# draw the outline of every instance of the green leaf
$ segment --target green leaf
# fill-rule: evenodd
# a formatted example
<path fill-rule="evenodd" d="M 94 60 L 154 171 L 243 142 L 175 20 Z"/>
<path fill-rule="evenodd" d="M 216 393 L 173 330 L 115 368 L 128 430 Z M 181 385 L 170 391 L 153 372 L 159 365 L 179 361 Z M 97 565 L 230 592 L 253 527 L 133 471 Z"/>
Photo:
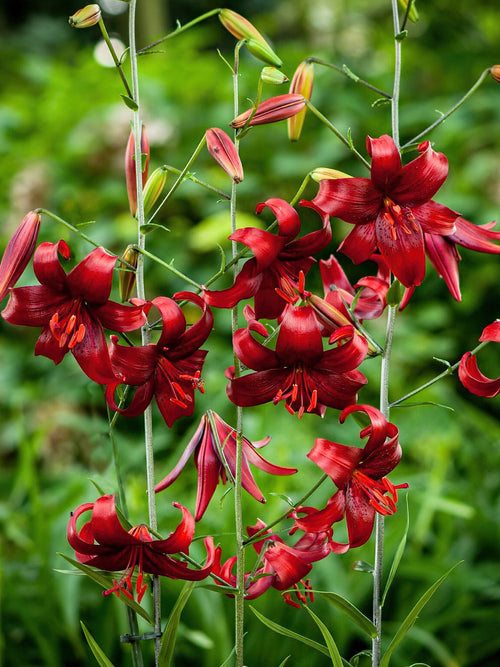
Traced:
<path fill-rule="evenodd" d="M 137 111 L 139 107 L 135 101 L 127 95 L 122 94 L 120 95 L 127 107 L 131 109 L 133 111 Z"/>
<path fill-rule="evenodd" d="M 365 561 L 359 560 L 353 563 L 352 568 L 355 571 L 372 574 L 374 569 L 372 565 Z"/>
<path fill-rule="evenodd" d="M 399 280 L 395 279 L 392 283 L 387 292 L 386 297 L 386 301 L 388 305 L 393 306 L 397 306 L 399 305 L 404 294 L 404 289 L 402 285 Z"/>
<path fill-rule="evenodd" d="M 333 667 L 343 667 L 342 659 L 335 642 L 327 627 L 319 617 L 305 604 L 304 608 L 313 619 L 320 630 L 325 640 L 332 663 Z"/>
<path fill-rule="evenodd" d="M 157 229 L 159 229 L 163 231 L 171 231 L 165 226 L 160 224 L 152 223 L 147 223 L 140 226 L 140 232 L 145 235 Z"/>
<path fill-rule="evenodd" d="M 181 615 L 184 608 L 195 586 L 195 582 L 186 582 L 170 614 L 162 637 L 158 660 L 158 667 L 170 667 L 173 655 L 178 628 Z"/>
<path fill-rule="evenodd" d="M 389 662 L 393 652 L 402 641 L 417 619 L 420 612 L 443 582 L 456 567 L 464 561 L 459 561 L 437 580 L 420 598 L 404 620 L 391 641 L 381 660 L 379 667 L 389 667 Z"/>
<path fill-rule="evenodd" d="M 109 589 L 113 586 L 113 582 L 111 576 L 102 574 L 100 571 L 96 570 L 69 557 L 64 554 L 59 553 L 65 560 L 73 565 L 105 589 Z M 149 614 L 136 602 L 126 596 L 121 596 L 119 600 L 145 619 L 150 625 L 155 625 Z"/>
<path fill-rule="evenodd" d="M 405 550 L 409 526 L 409 516 L 408 497 L 406 494 L 406 524 L 403 536 L 396 550 L 395 554 L 381 600 L 381 607 L 383 607 L 387 594 L 395 576 Z"/>
<path fill-rule="evenodd" d="M 98 663 L 102 667 L 114 667 L 113 664 L 107 657 L 91 634 L 86 627 L 83 621 L 79 621 L 81 626 L 88 644 L 92 652 Z"/>
<path fill-rule="evenodd" d="M 378 108 L 390 104 L 392 100 L 386 97 L 380 97 L 382 98 L 377 98 L 371 105 L 372 108 Z"/>
<path fill-rule="evenodd" d="M 250 608 L 260 621 L 270 629 L 279 634 L 294 639 L 311 647 L 328 656 L 329 652 L 325 646 L 313 640 L 292 631 L 287 628 L 282 626 L 267 618 L 250 605 Z"/>
<path fill-rule="evenodd" d="M 344 614 L 350 618 L 355 624 L 369 636 L 373 638 L 377 637 L 377 631 L 371 620 L 366 616 L 354 605 L 340 595 L 330 592 L 314 591 L 315 595 L 317 593 L 323 597 L 332 604 Z"/>
<path fill-rule="evenodd" d="M 279 667 L 284 667 L 284 666 L 288 661 L 291 656 L 289 655 L 280 663 Z"/>

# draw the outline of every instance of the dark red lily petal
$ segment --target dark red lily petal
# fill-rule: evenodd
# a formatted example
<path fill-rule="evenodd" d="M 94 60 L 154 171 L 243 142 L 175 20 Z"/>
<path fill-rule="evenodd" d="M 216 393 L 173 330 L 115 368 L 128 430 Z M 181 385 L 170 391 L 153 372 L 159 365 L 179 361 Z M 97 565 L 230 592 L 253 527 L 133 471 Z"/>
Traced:
<path fill-rule="evenodd" d="M 68 525 L 67 534 L 68 541 L 71 547 L 75 550 L 78 560 L 81 560 L 81 555 L 92 556 L 106 551 L 106 547 L 94 544 L 93 533 L 91 539 L 89 539 L 89 530 L 82 530 L 78 531 L 76 525 L 78 518 L 84 513 L 93 509 L 95 503 L 85 503 L 72 512 Z M 90 521 L 86 526 L 90 527 Z M 81 539 L 86 536 L 88 539 Z"/>
<path fill-rule="evenodd" d="M 484 375 L 478 368 L 476 356 L 471 354 L 471 352 L 467 352 L 461 359 L 458 371 L 459 378 L 464 387 L 474 394 L 479 396 L 491 398 L 497 396 L 500 392 L 500 377 L 495 379 L 490 378 Z"/>
<path fill-rule="evenodd" d="M 323 344 L 320 328 L 312 307 L 307 305 L 298 307 L 288 304 L 283 312 L 279 336 L 276 345 L 276 355 L 279 359 L 279 365 L 294 365 L 299 358 L 306 366 L 313 366 L 323 357 Z"/>
<path fill-rule="evenodd" d="M 243 299 L 249 298 L 255 295 L 260 287 L 263 279 L 263 274 L 259 270 L 255 259 L 251 257 L 243 266 L 241 270 L 236 277 L 233 285 L 229 288 L 219 291 L 215 291 L 204 289 L 203 294 L 204 298 L 209 305 L 221 308 L 232 308 Z"/>
<path fill-rule="evenodd" d="M 187 356 L 193 353 L 205 342 L 212 330 L 213 326 L 213 315 L 211 310 L 203 299 L 198 295 L 191 292 L 184 291 L 174 294 L 173 298 L 177 301 L 181 301 L 185 300 L 198 306 L 201 310 L 201 314 L 200 318 L 181 333 L 176 342 L 175 349 L 173 349 L 170 358 L 173 360 Z M 158 343 L 160 346 L 165 339 L 160 338 Z M 156 298 L 152 301 L 156 304 Z"/>
<path fill-rule="evenodd" d="M 99 321 L 94 317 L 90 311 L 82 309 L 80 316 L 80 325 L 84 327 L 84 336 L 82 340 L 76 344 L 71 350 L 77 362 L 85 374 L 92 380 L 97 383 L 106 385 L 116 381 L 116 377 L 113 371 L 109 356 L 107 343 L 102 326 Z M 35 354 L 40 354 L 40 346 L 38 346 L 38 351 L 35 347 Z"/>
<path fill-rule="evenodd" d="M 319 466 L 333 481 L 336 485 L 338 489 L 344 489 L 351 478 L 354 470 L 358 466 L 363 454 L 362 448 L 344 445 L 321 438 L 317 438 L 313 448 L 306 456 Z"/>
<path fill-rule="evenodd" d="M 402 166 L 400 154 L 394 141 L 389 135 L 383 135 L 378 138 L 367 137 L 367 149 L 369 154 L 372 158 L 371 171 L 371 179 L 376 188 L 383 193 L 388 192 L 394 182 L 397 178 Z"/>
<path fill-rule="evenodd" d="M 158 357 L 157 345 L 151 344 L 144 346 L 132 347 L 118 344 L 118 337 L 114 335 L 110 337 L 109 353 L 116 376 L 121 377 L 123 382 L 130 385 L 141 385 L 149 380 L 154 372 Z"/>
<path fill-rule="evenodd" d="M 280 388 L 289 385 L 292 372 L 285 369 L 271 369 L 254 372 L 248 375 L 237 378 L 232 378 L 227 387 L 227 394 L 230 400 L 235 404 L 242 407 L 247 407 L 254 406 L 269 402 L 273 400 Z"/>
<path fill-rule="evenodd" d="M 236 331 L 233 337 L 233 348 L 240 361 L 247 367 L 257 371 L 265 370 L 271 368 L 275 368 L 280 366 L 280 362 L 276 352 L 255 340 L 248 328 L 244 328 Z"/>
<path fill-rule="evenodd" d="M 311 571 L 312 567 L 311 563 L 306 561 L 302 558 L 302 554 L 298 555 L 293 549 L 280 542 L 275 542 L 268 546 L 265 552 L 264 557 L 269 564 L 274 570 L 276 574 L 272 586 L 278 590 L 286 590 L 305 577 Z"/>
<path fill-rule="evenodd" d="M 479 339 L 480 342 L 487 341 L 500 342 L 500 319 L 498 319 L 493 322 L 485 327 Z"/>
<path fill-rule="evenodd" d="M 444 182 L 448 174 L 448 162 L 445 155 L 434 151 L 431 147 L 430 142 L 426 141 L 419 145 L 420 156 L 403 166 L 395 178 L 391 186 L 390 195 L 399 205 L 417 207 L 432 199 Z"/>
<path fill-rule="evenodd" d="M 65 241 L 61 240 L 56 243 L 45 242 L 40 244 L 37 248 L 34 255 L 33 266 L 35 275 L 41 284 L 51 288 L 55 291 L 61 291 L 66 290 L 66 274 L 59 260 L 59 253 L 64 259 L 68 260 L 70 255 L 70 250 Z"/>
<path fill-rule="evenodd" d="M 461 258 L 455 247 L 454 243 L 450 243 L 449 238 L 431 234 L 424 234 L 425 243 L 427 256 L 436 270 L 439 276 L 444 279 L 452 295 L 457 301 L 461 301 L 461 295 L 459 283 L 458 262 Z"/>
<path fill-rule="evenodd" d="M 346 520 L 348 531 L 350 548 L 355 548 L 365 544 L 371 536 L 375 515 L 375 508 L 368 502 L 365 494 L 361 486 L 354 480 L 353 480 L 346 490 Z"/>
<path fill-rule="evenodd" d="M 11 324 L 27 326 L 33 326 L 42 327 L 48 324 L 53 314 L 58 311 L 67 301 L 67 295 L 44 285 L 38 285 L 36 286 L 19 287 L 11 290 L 9 300 L 6 307 L 2 312 L 2 317 Z"/>
<path fill-rule="evenodd" d="M 329 344 L 341 343 L 334 348 L 325 352 L 323 358 L 323 366 L 326 370 L 340 372 L 349 371 L 358 367 L 366 357 L 368 346 L 366 339 L 358 333 L 353 326 L 349 325 L 338 328 L 332 333 L 329 340 Z"/>
<path fill-rule="evenodd" d="M 104 328 L 119 332 L 134 331 L 140 328 L 144 325 L 146 318 L 146 314 L 150 307 L 150 303 L 144 302 L 144 305 L 126 305 L 111 301 L 105 303 L 92 309 Z"/>
<path fill-rule="evenodd" d="M 92 251 L 78 264 L 77 264 L 67 276 L 66 281 L 70 293 L 75 296 L 82 296 L 86 301 L 96 305 L 105 304 L 109 298 L 112 284 L 113 271 L 117 258 L 105 251 L 101 246 Z"/>
<path fill-rule="evenodd" d="M 301 206 L 315 210 L 322 218 L 322 225 L 321 229 L 311 232 L 303 236 L 288 243 L 281 254 L 282 259 L 291 260 L 300 259 L 307 255 L 314 255 L 326 247 L 331 240 L 332 236 L 331 227 L 328 214 L 324 212 L 312 202 L 302 200 L 300 203 Z"/>
<path fill-rule="evenodd" d="M 167 539 L 159 540 L 153 540 L 151 544 L 151 549 L 160 553 L 171 554 L 182 552 L 188 554 L 191 543 L 194 535 L 195 527 L 195 523 L 190 511 L 178 503 L 173 503 L 173 506 L 182 511 L 182 521 Z"/>
<path fill-rule="evenodd" d="M 277 198 L 270 198 L 263 202 L 258 204 L 256 208 L 256 213 L 260 214 L 264 208 L 269 207 L 274 214 L 278 221 L 279 237 L 285 237 L 288 242 L 295 238 L 300 231 L 301 224 L 297 211 L 285 200 Z"/>
<path fill-rule="evenodd" d="M 483 225 L 476 225 L 458 216 L 455 221 L 456 228 L 454 233 L 448 237 L 448 240 L 475 251 L 497 254 L 500 254 L 500 245 L 495 245 L 491 240 L 500 241 L 500 231 L 493 231 L 492 229 L 496 224 L 496 222 L 487 223 Z"/>
<path fill-rule="evenodd" d="M 382 201 L 382 194 L 368 178 L 346 178 L 344 179 L 325 179 L 320 181 L 318 194 L 312 200 L 315 206 L 332 216 L 337 217 L 349 223 L 362 225 L 372 223 L 376 220 Z"/>
<path fill-rule="evenodd" d="M 423 231 L 434 234 L 449 236 L 455 232 L 455 223 L 458 216 L 458 213 L 434 201 L 428 201 L 420 206 L 412 208 L 412 212 L 416 221 L 421 225 Z"/>
<path fill-rule="evenodd" d="M 194 392 L 198 385 L 196 378 L 200 372 L 205 358 L 208 352 L 204 350 L 198 350 L 185 358 L 175 359 L 175 365 L 165 356 L 159 356 L 155 375 L 154 393 L 157 404 L 169 429 L 177 419 L 184 416 L 192 416 L 194 409 Z"/>
<path fill-rule="evenodd" d="M 377 239 L 375 231 L 375 224 L 361 224 L 354 227 L 352 231 L 347 235 L 338 248 L 339 251 L 346 255 L 356 264 L 362 263 L 370 258 L 377 248 Z"/>
<path fill-rule="evenodd" d="M 383 210 L 376 221 L 376 232 L 378 247 L 388 266 L 404 286 L 408 287 L 421 284 L 425 275 L 425 249 L 423 235 L 421 228 L 404 226 L 396 222 L 388 225 L 387 214 Z"/>
<path fill-rule="evenodd" d="M 258 272 L 262 271 L 269 267 L 274 262 L 285 245 L 287 240 L 286 237 L 277 235 L 262 229 L 251 227 L 245 227 L 237 230 L 229 236 L 229 239 L 243 244 L 250 248 L 254 254 Z"/>
<path fill-rule="evenodd" d="M 339 489 L 329 500 L 325 508 L 319 510 L 313 507 L 299 507 L 294 511 L 293 516 L 295 520 L 291 533 L 301 529 L 307 533 L 321 533 L 326 532 L 332 533 L 332 525 L 342 520 L 345 514 L 345 493 L 343 489 Z M 345 544 L 346 552 L 350 544 Z M 339 553 L 339 551 L 334 552 Z"/>

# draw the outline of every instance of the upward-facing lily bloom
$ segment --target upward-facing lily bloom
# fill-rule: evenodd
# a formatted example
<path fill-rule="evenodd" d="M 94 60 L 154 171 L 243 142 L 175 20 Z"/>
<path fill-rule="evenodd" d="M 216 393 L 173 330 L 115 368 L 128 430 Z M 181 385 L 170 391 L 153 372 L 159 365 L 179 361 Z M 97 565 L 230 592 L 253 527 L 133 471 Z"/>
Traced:
<path fill-rule="evenodd" d="M 500 394 L 500 377 L 492 379 L 484 375 L 478 368 L 476 356 L 470 352 L 466 352 L 461 359 L 458 371 L 459 378 L 465 388 L 475 395 L 492 398 Z M 485 327 L 479 340 L 481 342 L 487 341 L 500 343 L 500 320 L 497 320 Z"/>
<path fill-rule="evenodd" d="M 116 512 L 114 495 L 104 495 L 94 502 L 81 505 L 71 516 L 67 531 L 68 542 L 75 551 L 75 555 L 78 561 L 86 565 L 108 571 L 123 571 L 121 578 L 114 581 L 114 586 L 103 592 L 104 596 L 114 593 L 119 597 L 121 593 L 132 599 L 136 593 L 139 603 L 148 587 L 142 574 L 146 573 L 191 581 L 199 581 L 209 575 L 214 562 L 215 552 L 212 536 L 204 539 L 207 556 L 205 564 L 199 569 L 189 569 L 187 563 L 172 556 L 176 554 L 188 554 L 193 537 L 195 524 L 193 518 L 187 509 L 176 503 L 173 505 L 182 511 L 182 521 L 168 538 L 161 540 L 153 538 L 147 526 L 143 524 L 133 527 L 127 531 L 120 522 Z M 77 525 L 78 518 L 87 512 L 91 512 L 91 519 L 78 530 Z M 134 586 L 131 579 L 137 566 L 137 578 Z"/>
<path fill-rule="evenodd" d="M 321 180 L 319 192 L 312 202 L 321 209 L 355 226 L 338 248 L 356 263 L 366 261 L 376 249 L 380 251 L 390 269 L 403 285 L 410 287 L 420 285 L 425 275 L 425 254 L 424 233 L 440 236 L 449 236 L 455 232 L 455 221 L 459 214 L 431 199 L 445 181 L 448 171 L 448 163 L 444 154 L 433 151 L 428 141 L 419 145 L 420 155 L 402 167 L 400 154 L 392 138 L 386 134 L 378 138 L 367 138 L 368 151 L 372 158 L 371 178 L 345 178 Z"/>
<path fill-rule="evenodd" d="M 198 487 L 195 516 L 196 521 L 201 519 L 216 489 L 219 478 L 226 484 L 228 473 L 234 481 L 236 474 L 236 455 L 237 445 L 236 430 L 230 426 L 218 415 L 210 410 L 203 417 L 195 433 L 174 469 L 154 488 L 156 492 L 162 491 L 173 483 L 179 475 L 190 457 L 194 452 L 195 462 L 198 472 Z M 249 462 L 268 473 L 278 475 L 289 475 L 297 472 L 296 468 L 286 468 L 274 465 L 267 461 L 256 451 L 256 447 L 262 447 L 269 442 L 270 438 L 253 443 L 242 435 L 242 460 L 241 471 L 243 488 L 260 502 L 265 503 L 265 498 L 256 484 L 248 466 Z"/>
<path fill-rule="evenodd" d="M 306 411 L 323 416 L 327 406 L 340 409 L 357 401 L 357 392 L 366 382 L 364 375 L 357 369 L 367 354 L 367 341 L 350 326 L 341 327 L 332 334 L 329 342 L 338 346 L 324 350 L 320 325 L 311 306 L 295 306 L 288 304 L 283 313 L 275 351 L 260 343 L 252 336 L 252 330 L 257 330 L 255 325 L 250 324 L 248 328 L 237 330 L 233 338 L 233 347 L 242 364 L 256 372 L 238 377 L 234 377 L 234 367 L 230 367 L 226 373 L 230 381 L 227 390 L 230 400 L 237 405 L 243 407 L 259 405 L 271 401 L 275 404 L 284 400 L 286 409 L 292 414 L 297 412 L 300 419 Z M 258 330 L 261 334 L 264 328 L 261 324 Z"/>
<path fill-rule="evenodd" d="M 86 375 L 95 382 L 106 384 L 117 380 L 111 366 L 103 327 L 118 332 L 131 331 L 139 328 L 145 323 L 144 304 L 130 306 L 119 304 L 109 300 L 116 257 L 108 253 L 102 248 L 96 248 L 67 274 L 60 263 L 59 254 L 65 259 L 69 259 L 70 251 L 68 245 L 62 240 L 55 244 L 47 242 L 41 244 L 35 252 L 33 265 L 35 274 L 41 284 L 37 286 L 13 288 L 7 307 L 2 312 L 3 318 L 11 324 L 44 327 L 35 347 L 35 355 L 44 355 L 59 364 L 67 353 L 71 352 Z"/>
<path fill-rule="evenodd" d="M 204 290 L 204 296 L 208 304 L 221 308 L 231 308 L 242 300 L 255 296 L 254 308 L 257 319 L 265 318 L 270 319 L 279 317 L 287 302 L 276 293 L 276 289 L 289 296 L 294 296 L 298 281 L 300 271 L 307 272 L 315 261 L 311 255 L 323 249 L 331 240 L 331 230 L 328 216 L 318 211 L 322 216 L 322 228 L 297 239 L 301 226 L 299 215 L 291 205 L 280 199 L 272 198 L 257 206 L 257 214 L 266 207 L 270 208 L 278 220 L 278 235 L 253 227 L 236 230 L 228 239 L 242 243 L 251 249 L 255 256 L 245 263 L 236 278 L 232 287 L 221 291 Z M 315 209 L 310 203 L 304 204 Z"/>
<path fill-rule="evenodd" d="M 173 299 L 162 297 L 154 298 L 151 303 L 160 311 L 163 324 L 162 332 L 156 344 L 152 343 L 144 346 L 131 347 L 119 345 L 116 336 L 111 336 L 110 355 L 113 369 L 125 384 L 137 387 L 133 398 L 129 405 L 123 408 L 116 404 L 114 395 L 118 382 L 110 383 L 106 390 L 106 399 L 109 406 L 129 418 L 141 415 L 154 397 L 165 421 L 170 428 L 179 417 L 192 415 L 194 408 L 194 389 L 204 390 L 200 377 L 201 371 L 207 351 L 198 349 L 207 338 L 212 328 L 213 317 L 210 309 L 202 299 L 192 292 L 181 292 L 174 295 Z M 201 318 L 188 329 L 184 313 L 174 300 L 185 300 L 195 304 L 201 309 Z"/>
<path fill-rule="evenodd" d="M 330 499 L 324 509 L 318 510 L 312 507 L 298 507 L 295 513 L 296 519 L 292 532 L 298 529 L 313 533 L 328 531 L 332 525 L 346 517 L 350 548 L 360 546 L 368 540 L 372 532 L 375 514 L 389 515 L 396 512 L 397 489 L 406 488 L 407 484 L 395 486 L 385 476 L 395 468 L 400 461 L 402 452 L 398 439 L 398 430 L 395 425 L 387 421 L 380 411 L 369 405 L 351 405 L 342 412 L 339 419 L 342 424 L 347 416 L 355 412 L 363 412 L 370 418 L 370 424 L 359 433 L 361 438 L 368 437 L 365 447 L 348 446 L 320 438 L 316 439 L 314 447 L 307 456 L 314 462 L 333 480 L 338 490 Z M 333 547 L 341 546 L 333 542 Z"/>

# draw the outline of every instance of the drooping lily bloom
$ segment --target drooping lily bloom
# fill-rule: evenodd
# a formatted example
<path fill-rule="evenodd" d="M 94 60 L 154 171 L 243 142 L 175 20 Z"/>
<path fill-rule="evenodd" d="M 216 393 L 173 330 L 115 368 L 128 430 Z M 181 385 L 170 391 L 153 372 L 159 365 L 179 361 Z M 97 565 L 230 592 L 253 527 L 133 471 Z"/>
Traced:
<path fill-rule="evenodd" d="M 37 239 L 41 220 L 39 213 L 32 211 L 25 216 L 13 235 L 7 245 L 0 264 L 0 301 L 2 301 L 9 289 L 14 286 L 26 267 L 32 256 L 35 249 Z"/>
<path fill-rule="evenodd" d="M 91 380 L 102 384 L 107 384 L 116 380 L 111 366 L 103 327 L 117 332 L 130 331 L 140 328 L 145 323 L 144 304 L 130 306 L 119 304 L 109 300 L 116 257 L 108 253 L 102 248 L 96 248 L 67 274 L 60 263 L 59 254 L 65 259 L 69 259 L 70 251 L 68 245 L 62 240 L 55 244 L 44 241 L 35 251 L 33 268 L 40 285 L 14 288 L 7 306 L 2 312 L 4 319 L 13 324 L 19 325 L 44 327 L 35 347 L 35 355 L 44 355 L 59 364 L 67 353 L 71 352 L 82 369 Z"/>
<path fill-rule="evenodd" d="M 378 138 L 367 138 L 367 149 L 372 158 L 371 178 L 350 178 L 328 179 L 320 181 L 319 191 L 313 202 L 322 210 L 356 226 L 338 248 L 357 264 L 366 260 L 378 248 L 390 269 L 403 285 L 410 287 L 420 285 L 425 275 L 425 252 L 424 233 L 440 236 L 449 236 L 455 232 L 455 221 L 459 214 L 431 199 L 445 181 L 448 171 L 448 163 L 444 154 L 433 151 L 428 141 L 419 145 L 420 156 L 403 166 L 399 152 L 392 138 L 386 134 Z"/>
<path fill-rule="evenodd" d="M 312 563 L 324 558 L 332 552 L 326 534 L 306 534 L 292 547 L 287 545 L 279 536 L 268 530 L 263 533 L 262 539 L 253 543 L 254 548 L 261 559 L 262 565 L 253 572 L 245 574 L 245 599 L 254 599 L 266 592 L 271 587 L 283 591 L 294 587 L 308 575 L 312 568 Z M 232 586 L 236 586 L 236 577 L 232 570 L 236 562 L 236 556 L 230 558 L 222 565 L 220 561 L 221 551 L 219 546 L 216 550 L 215 561 L 212 572 Z M 246 529 L 250 538 L 264 528 L 265 524 L 259 519 L 255 525 Z M 290 593 L 285 593 L 284 598 L 287 603 L 297 606 L 291 599 Z M 308 590 L 307 582 L 303 582 Z"/>
<path fill-rule="evenodd" d="M 492 379 L 484 375 L 478 368 L 476 356 L 470 352 L 466 352 L 461 359 L 458 371 L 459 378 L 465 388 L 475 395 L 492 398 L 500 394 L 500 377 Z M 500 342 L 500 320 L 496 320 L 486 327 L 485 327 L 479 340 L 481 342 L 489 341 L 496 342 Z"/>
<path fill-rule="evenodd" d="M 104 596 L 114 593 L 119 597 L 122 593 L 133 600 L 135 592 L 139 603 L 147 589 L 147 585 L 144 581 L 144 573 L 191 581 L 199 581 L 209 575 L 214 562 L 215 551 L 212 537 L 207 537 L 204 542 L 207 553 L 206 563 L 199 569 L 190 569 L 186 562 L 173 557 L 174 554 L 188 554 L 193 537 L 195 524 L 192 516 L 187 509 L 177 503 L 173 505 L 182 511 L 182 521 L 168 538 L 161 540 L 153 538 L 147 526 L 143 524 L 133 527 L 127 531 L 121 524 L 116 512 L 114 495 L 104 495 L 94 502 L 81 505 L 71 516 L 67 531 L 68 542 L 75 551 L 76 560 L 86 565 L 108 571 L 123 571 L 121 578 L 114 581 L 113 587 L 103 592 Z M 92 514 L 90 520 L 78 530 L 76 525 L 79 517 L 90 510 Z M 134 586 L 131 578 L 137 566 L 137 578 Z"/>
<path fill-rule="evenodd" d="M 195 517 L 196 522 L 201 519 L 214 493 L 220 478 L 225 485 L 228 475 L 234 480 L 236 475 L 236 453 L 237 447 L 236 430 L 230 426 L 218 415 L 210 410 L 203 417 L 194 435 L 174 469 L 154 488 L 156 492 L 162 491 L 173 483 L 179 475 L 190 457 L 194 452 L 195 462 L 198 472 L 198 486 Z M 270 438 L 253 443 L 243 436 L 242 441 L 242 487 L 261 503 L 265 503 L 265 498 L 256 484 L 248 466 L 249 462 L 268 473 L 278 475 L 289 475 L 297 472 L 296 468 L 286 468 L 274 465 L 267 461 L 256 451 L 256 447 L 262 447 L 269 442 Z"/>
<path fill-rule="evenodd" d="M 257 319 L 279 317 L 287 302 L 276 293 L 277 289 L 286 295 L 293 295 L 297 285 L 300 271 L 306 273 L 315 261 L 311 255 L 323 249 L 331 240 L 331 231 L 328 216 L 322 213 L 322 228 L 297 239 L 301 225 L 300 218 L 294 208 L 284 200 L 272 198 L 257 206 L 257 213 L 261 212 L 265 207 L 269 207 L 278 219 L 278 235 L 253 227 L 236 230 L 228 239 L 242 243 L 251 249 L 255 256 L 246 262 L 237 276 L 232 287 L 219 291 L 204 290 L 204 296 L 208 304 L 221 308 L 233 308 L 239 301 L 255 296 L 255 311 Z"/>
<path fill-rule="evenodd" d="M 387 421 L 380 411 L 369 405 L 352 405 L 345 409 L 340 416 L 341 424 L 352 412 L 363 412 L 370 418 L 370 424 L 359 433 L 361 438 L 368 437 L 365 447 L 348 446 L 320 438 L 316 439 L 314 447 L 307 456 L 313 461 L 333 480 L 338 490 L 330 499 L 324 509 L 318 510 L 312 507 L 299 507 L 295 513 L 296 520 L 292 532 L 298 529 L 314 533 L 328 531 L 332 525 L 346 517 L 350 548 L 357 547 L 365 543 L 371 536 L 376 511 L 385 516 L 396 512 L 397 489 L 406 488 L 407 484 L 395 486 L 385 476 L 395 468 L 400 461 L 402 452 L 398 439 L 398 430 L 395 425 Z M 333 542 L 333 546 L 342 546 Z"/>
<path fill-rule="evenodd" d="M 150 302 L 159 309 L 164 327 L 158 341 L 144 346 L 130 347 L 119 345 L 116 336 L 111 337 L 110 354 L 113 370 L 123 383 L 137 387 L 129 406 L 123 408 L 116 404 L 114 395 L 117 383 L 110 383 L 106 390 L 106 399 L 109 406 L 129 418 L 141 415 L 154 397 L 165 421 L 170 428 L 179 417 L 192 415 L 194 408 L 194 390 L 198 387 L 203 393 L 203 387 L 200 376 L 207 351 L 198 349 L 206 340 L 212 328 L 213 316 L 210 309 L 204 301 L 192 292 L 178 292 L 173 298 L 157 297 Z M 185 300 L 195 304 L 201 309 L 201 318 L 190 327 L 186 329 L 186 319 L 181 309 L 175 301 Z"/>
<path fill-rule="evenodd" d="M 258 405 L 272 401 L 275 405 L 284 400 L 286 409 L 292 414 L 298 412 L 299 419 L 307 411 L 323 416 L 327 406 L 341 409 L 356 401 L 358 391 L 366 382 L 366 378 L 357 368 L 366 356 L 368 342 L 350 326 L 341 327 L 332 334 L 329 342 L 338 346 L 324 350 L 320 325 L 310 305 L 295 307 L 288 303 L 283 313 L 275 351 L 258 342 L 252 335 L 253 326 L 238 330 L 233 337 L 233 347 L 242 364 L 256 372 L 238 377 L 234 377 L 234 366 L 225 371 L 230 382 L 226 391 L 232 403 L 244 407 Z M 260 324 L 259 333 L 265 328 Z"/>

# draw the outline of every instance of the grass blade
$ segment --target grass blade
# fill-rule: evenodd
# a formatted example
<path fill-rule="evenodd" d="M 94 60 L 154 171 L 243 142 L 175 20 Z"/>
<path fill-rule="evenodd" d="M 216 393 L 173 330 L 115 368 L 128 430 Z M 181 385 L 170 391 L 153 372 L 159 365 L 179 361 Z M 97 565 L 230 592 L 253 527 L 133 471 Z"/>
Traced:
<path fill-rule="evenodd" d="M 158 660 L 158 667 L 170 667 L 173 655 L 177 633 L 181 615 L 184 608 L 195 586 L 195 582 L 186 582 L 170 614 L 164 631 L 162 637 Z"/>
<path fill-rule="evenodd" d="M 327 627 L 319 617 L 306 605 L 303 607 L 313 619 L 320 630 L 325 640 L 332 663 L 332 667 L 343 667 L 342 659 L 335 642 Z"/>
<path fill-rule="evenodd" d="M 90 648 L 100 667 L 114 667 L 112 662 L 106 656 L 92 635 L 88 630 L 83 622 L 84 621 L 79 621 L 88 644 Z"/>

